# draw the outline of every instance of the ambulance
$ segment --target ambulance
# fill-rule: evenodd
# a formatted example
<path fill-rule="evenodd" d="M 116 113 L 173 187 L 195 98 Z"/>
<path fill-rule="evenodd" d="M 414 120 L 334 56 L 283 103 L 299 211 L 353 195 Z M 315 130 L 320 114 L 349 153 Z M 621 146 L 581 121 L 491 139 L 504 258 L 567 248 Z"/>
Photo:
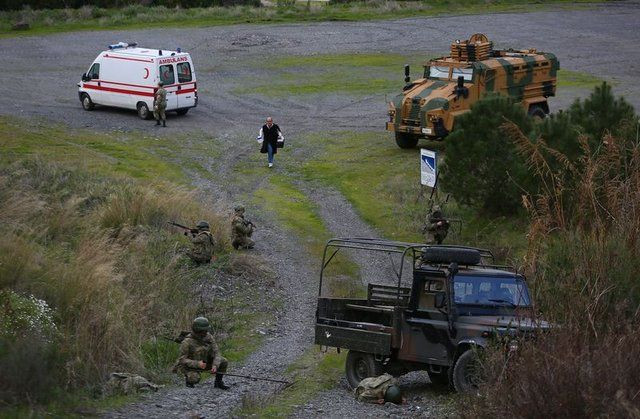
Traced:
<path fill-rule="evenodd" d="M 79 89 L 78 94 L 83 107 L 87 111 L 93 110 L 96 105 L 101 105 L 136 110 L 140 118 L 149 119 L 153 114 L 154 94 L 160 81 L 167 92 L 167 104 L 166 111 L 175 111 L 179 115 L 185 115 L 190 108 L 196 107 L 198 101 L 196 76 L 190 55 L 180 50 L 172 51 L 137 47 L 136 43 L 121 43 L 109 45 L 109 49 L 100 53 L 91 65 L 78 84 Z"/>

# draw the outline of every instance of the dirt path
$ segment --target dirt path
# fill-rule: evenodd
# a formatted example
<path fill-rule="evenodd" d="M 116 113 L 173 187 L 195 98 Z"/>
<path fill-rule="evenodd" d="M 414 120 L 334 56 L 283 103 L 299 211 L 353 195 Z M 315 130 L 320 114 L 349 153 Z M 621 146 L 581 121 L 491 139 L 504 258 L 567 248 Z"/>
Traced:
<path fill-rule="evenodd" d="M 229 203 L 249 196 L 268 179 L 263 175 L 244 183 L 234 177 L 234 168 L 247 162 L 256 154 L 253 138 L 264 117 L 269 113 L 283 126 L 300 162 L 315 155 L 301 156 L 306 148 L 312 148 L 308 134 L 329 129 L 380 130 L 387 116 L 382 93 L 362 97 L 334 94 L 277 98 L 236 94 L 234 90 L 251 78 L 262 79 L 261 64 L 280 56 L 335 53 L 392 52 L 408 55 L 447 51 L 450 41 L 477 32 L 487 33 L 497 46 L 532 46 L 558 54 L 563 68 L 604 76 L 616 82 L 614 90 L 640 109 L 640 86 L 637 79 L 640 50 L 626 47 L 638 44 L 640 33 L 636 30 L 640 9 L 638 1 L 597 5 L 587 10 L 410 19 L 374 22 L 333 22 L 299 25 L 244 26 L 115 32 L 96 32 L 0 40 L 0 84 L 13 86 L 0 97 L 0 114 L 44 118 L 72 126 L 101 131 L 142 130 L 164 136 L 188 134 L 183 159 L 197 159 L 211 176 L 193 173 L 193 183 L 228 210 Z M 158 130 L 148 121 L 141 121 L 132 112 L 107 109 L 85 112 L 81 109 L 75 84 L 99 51 L 124 37 L 145 45 L 180 46 L 191 52 L 197 67 L 200 105 L 183 118 L 170 116 L 167 130 Z M 259 202 L 249 204 L 249 212 L 261 227 L 256 233 L 256 252 L 270 263 L 276 274 L 278 286 L 284 290 L 284 310 L 273 333 L 267 336 L 264 344 L 241 365 L 233 365 L 236 372 L 282 378 L 286 367 L 312 345 L 313 321 L 319 262 L 304 251 L 302 241 L 278 225 L 273 214 L 261 209 Z M 106 417 L 183 417 L 188 414 L 227 418 L 248 394 L 266 394 L 277 391 L 277 386 L 230 379 L 232 390 L 223 394 L 209 383 L 195 389 L 169 388 L 110 413 Z M 297 410 L 294 416 L 439 416 L 437 402 L 422 399 L 431 391 L 424 377 L 411 376 L 403 383 L 413 397 L 408 405 L 398 408 L 360 405 L 354 402 L 344 383 Z M 377 232 L 365 223 L 339 191 L 297 179 L 296 184 L 315 204 L 327 229 L 335 236 L 377 236 Z M 202 156 L 189 152 L 190 144 L 201 144 L 203 131 L 215 139 L 219 154 Z M 583 91 L 575 90 L 551 101 L 552 109 L 564 107 Z M 390 277 L 379 265 L 358 264 L 370 276 Z M 400 81 L 402 63 L 398 63 Z"/>

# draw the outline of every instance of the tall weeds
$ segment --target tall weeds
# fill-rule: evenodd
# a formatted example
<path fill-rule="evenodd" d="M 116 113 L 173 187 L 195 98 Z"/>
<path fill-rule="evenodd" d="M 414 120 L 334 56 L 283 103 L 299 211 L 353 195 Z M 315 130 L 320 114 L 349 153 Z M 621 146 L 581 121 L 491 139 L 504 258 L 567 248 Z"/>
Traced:
<path fill-rule="evenodd" d="M 520 156 L 526 160 L 532 174 L 540 180 L 540 193 L 523 197 L 523 203 L 530 215 L 529 242 L 526 265 L 533 292 L 544 317 L 556 324 L 552 331 L 531 342 L 523 343 L 521 352 L 507 360 L 501 351 L 489 352 L 487 364 L 488 383 L 480 389 L 479 396 L 467 399 L 462 411 L 465 416 L 482 417 L 640 417 L 640 284 L 637 277 L 640 267 L 640 144 L 635 136 L 614 136 L 606 134 L 596 143 L 584 136 L 578 138 L 580 152 L 574 160 L 552 147 L 542 138 L 532 141 L 513 124 L 507 122 L 502 129 L 515 142 Z"/>
<path fill-rule="evenodd" d="M 211 267 L 194 268 L 182 255 L 181 248 L 188 246 L 185 238 L 168 227 L 166 221 L 174 219 L 190 225 L 199 219 L 207 219 L 212 226 L 218 254 L 229 252 L 227 221 L 220 215 L 207 210 L 195 202 L 190 191 L 170 185 L 144 185 L 121 180 L 107 179 L 36 160 L 0 165 L 0 286 L 26 296 L 32 295 L 47 302 L 54 311 L 58 334 L 52 342 L 35 342 L 33 337 L 0 342 L 0 364 L 3 372 L 0 388 L 0 402 L 45 402 L 56 394 L 56 390 L 64 391 L 101 382 L 109 372 L 118 369 L 159 377 L 156 372 L 145 369 L 145 345 L 157 336 L 168 335 L 184 328 L 195 314 L 199 303 L 192 295 L 191 282 L 208 277 Z M 12 316 L 11 303 L 0 300 L 0 316 Z M 40 372 L 35 377 L 51 376 L 35 385 L 24 369 Z M 21 365 L 25 368 L 9 368 L 9 364 Z"/>

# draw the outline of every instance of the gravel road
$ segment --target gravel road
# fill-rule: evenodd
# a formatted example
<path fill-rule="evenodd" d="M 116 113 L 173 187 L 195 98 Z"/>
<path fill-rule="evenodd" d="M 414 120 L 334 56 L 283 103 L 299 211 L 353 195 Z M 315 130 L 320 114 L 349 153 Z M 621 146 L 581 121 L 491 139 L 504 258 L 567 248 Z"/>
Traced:
<path fill-rule="evenodd" d="M 563 68 L 588 73 L 613 81 L 615 94 L 622 94 L 640 110 L 639 43 L 640 2 L 610 2 L 578 10 L 555 10 L 523 14 L 502 14 L 409 19 L 369 22 L 336 22 L 278 25 L 241 25 L 230 27 L 87 32 L 0 40 L 0 84 L 11 87 L 0 96 L 0 115 L 39 117 L 71 126 L 99 131 L 150 131 L 164 136 L 193 134 L 191 141 L 201 141 L 203 131 L 224 146 L 224 156 L 205 160 L 212 177 L 204 178 L 194 173 L 194 184 L 215 200 L 227 204 L 248 196 L 266 180 L 239 184 L 229 177 L 232 167 L 255 154 L 254 132 L 269 113 L 282 126 L 289 138 L 299 139 L 294 148 L 305 148 L 306 134 L 336 128 L 344 130 L 378 130 L 383 128 L 387 113 L 383 95 L 375 94 L 363 98 L 336 94 L 275 98 L 235 94 L 235 89 L 251 77 L 269 83 L 261 71 L 262 63 L 280 56 L 337 53 L 366 53 L 387 52 L 428 55 L 447 51 L 450 41 L 479 31 L 487 34 L 498 47 L 534 47 L 557 54 Z M 200 104 L 185 117 L 169 116 L 167 130 L 157 130 L 151 122 L 138 119 L 134 112 L 109 109 L 84 112 L 78 102 L 76 83 L 99 51 L 109 43 L 132 40 L 146 46 L 181 47 L 192 54 L 198 76 Z M 274 223 L 274 215 L 249 206 L 261 228 L 256 233 L 257 245 L 255 252 L 273 263 L 278 287 L 286 291 L 284 309 L 274 332 L 267 337 L 263 346 L 248 358 L 243 366 L 234 366 L 236 372 L 283 378 L 286 367 L 312 345 L 318 261 L 301 251 L 302 242 Z M 223 395 L 207 383 L 194 390 L 170 387 L 131 405 L 106 413 L 106 417 L 225 417 L 231 415 L 247 394 L 270 394 L 279 387 L 229 379 L 233 389 Z M 447 413 L 440 404 L 441 393 L 431 387 L 426 376 L 415 373 L 401 379 L 410 401 L 404 407 L 363 405 L 354 401 L 343 382 L 305 405 L 296 407 L 295 417 L 321 417 L 440 416 Z M 317 204 L 319 213 L 330 232 L 336 236 L 377 236 L 377 232 L 361 220 L 357 213 L 338 191 L 299 180 L 297 186 Z M 567 89 L 550 103 L 553 111 L 564 107 L 585 91 Z M 398 64 L 399 81 L 403 62 Z M 194 154 L 185 158 L 204 158 Z"/>

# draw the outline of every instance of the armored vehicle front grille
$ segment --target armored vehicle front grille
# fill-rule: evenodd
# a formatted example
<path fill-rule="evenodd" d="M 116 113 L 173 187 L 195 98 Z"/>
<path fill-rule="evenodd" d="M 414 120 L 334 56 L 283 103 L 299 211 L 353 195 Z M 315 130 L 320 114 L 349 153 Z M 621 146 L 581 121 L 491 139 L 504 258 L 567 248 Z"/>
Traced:
<path fill-rule="evenodd" d="M 401 122 L 405 125 L 414 126 L 420 126 L 420 122 L 419 120 L 407 119 L 403 118 Z"/>

